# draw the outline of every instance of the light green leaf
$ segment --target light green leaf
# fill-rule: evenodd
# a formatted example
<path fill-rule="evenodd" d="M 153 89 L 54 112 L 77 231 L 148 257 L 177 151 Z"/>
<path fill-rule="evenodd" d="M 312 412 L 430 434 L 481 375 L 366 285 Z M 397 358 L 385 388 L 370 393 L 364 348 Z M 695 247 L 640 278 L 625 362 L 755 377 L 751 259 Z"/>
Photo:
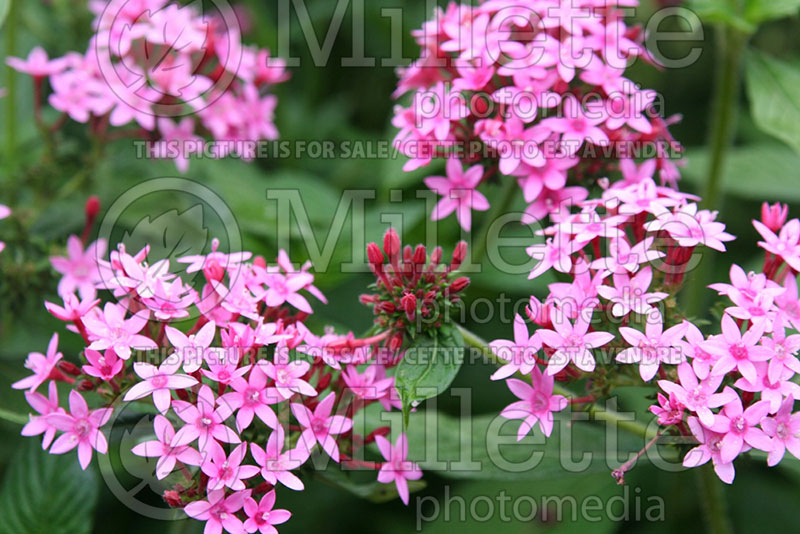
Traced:
<path fill-rule="evenodd" d="M 439 395 L 449 387 L 461 367 L 464 357 L 464 342 L 459 330 L 449 326 L 444 326 L 433 336 L 425 334 L 420 335 L 406 351 L 395 372 L 395 385 L 400 396 L 406 421 L 412 407 L 424 400 Z"/>
<path fill-rule="evenodd" d="M 800 153 L 800 69 L 794 66 L 768 56 L 758 51 L 750 51 L 746 57 L 745 70 L 747 90 L 751 104 L 751 112 L 756 125 L 765 132 L 787 143 Z"/>
<path fill-rule="evenodd" d="M 92 531 L 93 513 L 97 500 L 98 488 L 95 472 L 90 469 L 82 472 L 74 453 L 61 456 L 51 455 L 41 449 L 39 439 L 28 439 L 24 446 L 20 447 L 7 472 L 0 495 L 0 534 L 87 534 Z"/>
<path fill-rule="evenodd" d="M 745 18 L 752 23 L 757 25 L 770 20 L 783 18 L 797 14 L 800 4 L 800 0 L 748 0 L 745 10 Z"/>
<path fill-rule="evenodd" d="M 688 7 L 698 15 L 703 22 L 712 23 L 718 23 L 735 28 L 745 33 L 752 33 L 758 28 L 753 22 L 739 14 L 732 4 L 729 0 L 689 0 Z"/>
<path fill-rule="evenodd" d="M 0 27 L 1 29 L 7 17 L 10 10 L 12 0 L 0 0 Z"/>
<path fill-rule="evenodd" d="M 777 145 L 755 145 L 732 148 L 727 159 L 723 176 L 723 188 L 727 194 L 747 199 L 769 201 L 800 201 L 800 188 L 798 188 L 797 174 L 800 167 L 800 157 L 791 149 L 785 146 Z M 687 152 L 687 166 L 683 175 L 689 183 L 701 185 L 705 180 L 705 175 L 708 165 L 708 150 L 702 149 Z"/>

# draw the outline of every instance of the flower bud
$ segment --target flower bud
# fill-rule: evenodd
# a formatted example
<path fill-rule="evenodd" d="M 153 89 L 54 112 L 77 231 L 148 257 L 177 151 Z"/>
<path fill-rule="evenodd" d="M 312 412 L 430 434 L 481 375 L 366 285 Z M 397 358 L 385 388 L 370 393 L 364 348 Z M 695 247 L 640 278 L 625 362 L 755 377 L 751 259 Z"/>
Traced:
<path fill-rule="evenodd" d="M 263 256 L 259 255 L 253 259 L 253 265 L 262 268 L 266 268 L 267 264 L 265 259 Z"/>
<path fill-rule="evenodd" d="M 163 495 L 164 500 L 170 507 L 174 508 L 178 508 L 183 506 L 182 500 L 179 493 L 173 490 L 166 490 Z"/>
<path fill-rule="evenodd" d="M 63 360 L 58 363 L 58 368 L 65 373 L 73 376 L 77 376 L 81 374 L 81 370 L 77 366 L 70 362 Z"/>
<path fill-rule="evenodd" d="M 403 344 L 404 335 L 403 332 L 398 332 L 392 336 L 389 342 L 389 346 L 390 350 L 395 351 L 400 350 Z"/>
<path fill-rule="evenodd" d="M 396 231 L 392 227 L 384 234 L 383 249 L 387 256 L 391 259 L 393 258 L 400 252 L 401 244 L 399 237 Z"/>
<path fill-rule="evenodd" d="M 215 260 L 211 260 L 205 264 L 203 268 L 203 272 L 208 282 L 212 283 L 221 281 L 224 277 L 225 271 L 223 267 Z"/>
<path fill-rule="evenodd" d="M 414 294 L 409 293 L 404 295 L 401 299 L 401 304 L 409 320 L 413 322 L 416 312 L 417 300 Z"/>
<path fill-rule="evenodd" d="M 425 246 L 420 244 L 416 248 L 414 252 L 413 259 L 413 263 L 416 265 L 424 265 L 426 260 L 427 254 Z"/>
<path fill-rule="evenodd" d="M 470 279 L 466 277 L 459 277 L 450 285 L 450 289 L 451 293 L 457 293 L 463 290 L 470 285 Z"/>
<path fill-rule="evenodd" d="M 456 270 L 460 267 L 464 260 L 466 256 L 467 250 L 467 243 L 464 241 L 460 241 L 454 250 L 450 267 L 450 270 Z"/>
<path fill-rule="evenodd" d="M 85 213 L 87 224 L 91 224 L 97 216 L 100 210 L 101 205 L 98 197 L 92 194 L 87 200 L 85 206 Z"/>
<path fill-rule="evenodd" d="M 376 243 L 369 243 L 367 247 L 367 253 L 368 261 L 374 266 L 382 265 L 384 262 L 384 256 L 380 249 Z"/>
<path fill-rule="evenodd" d="M 762 221 L 768 228 L 774 232 L 779 232 L 785 223 L 788 216 L 788 205 L 784 204 L 776 203 L 771 206 L 765 202 L 762 206 L 762 212 L 761 217 Z"/>

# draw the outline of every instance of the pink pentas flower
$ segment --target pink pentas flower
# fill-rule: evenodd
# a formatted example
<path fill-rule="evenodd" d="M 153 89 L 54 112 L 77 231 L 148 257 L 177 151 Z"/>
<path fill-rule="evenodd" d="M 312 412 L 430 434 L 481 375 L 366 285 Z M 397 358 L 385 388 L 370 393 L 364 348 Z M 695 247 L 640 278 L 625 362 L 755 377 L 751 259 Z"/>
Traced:
<path fill-rule="evenodd" d="M 650 313 L 647 317 L 644 333 L 631 327 L 620 327 L 620 334 L 630 346 L 617 354 L 616 361 L 629 364 L 638 363 L 640 375 L 643 381 L 648 382 L 657 374 L 661 364 L 676 365 L 686 360 L 680 342 L 683 338 L 688 325 L 685 321 L 665 330 L 663 328 L 663 320 L 660 313 Z"/>
<path fill-rule="evenodd" d="M 152 350 L 157 348 L 157 344 L 150 338 L 138 333 L 146 326 L 150 311 L 144 310 L 138 312 L 129 318 L 125 320 L 125 310 L 122 306 L 108 301 L 101 312 L 95 316 L 85 316 L 84 321 L 91 340 L 90 349 L 95 350 L 104 350 L 112 347 L 119 357 L 125 360 L 130 358 L 132 350 Z"/>
<path fill-rule="evenodd" d="M 793 334 L 786 337 L 783 317 L 778 316 L 773 325 L 771 337 L 764 336 L 761 341 L 763 347 L 771 351 L 773 355 L 769 360 L 768 369 L 768 377 L 771 382 L 776 382 L 785 374 L 788 369 L 792 375 L 800 372 L 800 360 L 795 356 L 800 348 L 800 334 Z"/>
<path fill-rule="evenodd" d="M 702 380 L 706 378 L 710 373 L 713 366 L 719 358 L 716 354 L 709 353 L 702 347 L 706 339 L 697 326 L 686 320 L 687 326 L 685 333 L 685 341 L 679 342 L 686 357 L 691 360 L 691 364 L 696 377 Z"/>
<path fill-rule="evenodd" d="M 608 332 L 588 332 L 591 321 L 583 315 L 578 317 L 573 324 L 561 315 L 557 310 L 552 310 L 551 315 L 551 322 L 556 330 L 542 329 L 537 331 L 543 344 L 556 350 L 549 358 L 546 373 L 550 375 L 554 375 L 563 369 L 571 362 L 582 371 L 591 372 L 595 369 L 596 362 L 590 349 L 602 346 L 614 339 L 614 335 Z"/>
<path fill-rule="evenodd" d="M 790 266 L 796 271 L 800 270 L 800 220 L 794 219 L 784 225 L 780 230 L 779 234 L 777 235 L 765 225 L 758 221 L 751 221 L 764 240 L 757 243 L 764 249 L 780 257 Z"/>
<path fill-rule="evenodd" d="M 431 176 L 424 180 L 426 186 L 442 196 L 434 209 L 432 216 L 433 220 L 438 220 L 446 217 L 454 212 L 460 225 L 464 230 L 469 231 L 471 227 L 472 217 L 472 210 L 485 211 L 489 209 L 489 203 L 485 196 L 476 189 L 483 177 L 484 171 L 482 165 L 475 165 L 464 171 L 461 162 L 455 158 L 447 159 L 446 170 L 447 176 Z"/>
<path fill-rule="evenodd" d="M 288 361 L 288 353 L 285 358 L 280 356 L 276 357 L 274 363 L 267 360 L 262 360 L 257 364 L 261 366 L 265 374 L 275 382 L 275 388 L 280 396 L 284 399 L 289 399 L 295 393 L 308 396 L 317 396 L 316 390 L 303 378 L 310 368 L 310 364 L 306 361 L 298 360 Z"/>
<path fill-rule="evenodd" d="M 615 317 L 623 317 L 632 312 L 646 316 L 653 308 L 652 305 L 663 300 L 668 297 L 668 293 L 656 291 L 648 292 L 654 275 L 650 266 L 646 266 L 632 277 L 625 273 L 614 273 L 613 278 L 614 286 L 603 285 L 597 288 L 598 294 L 612 303 L 611 313 Z"/>
<path fill-rule="evenodd" d="M 304 405 L 296 403 L 291 403 L 291 409 L 294 416 L 303 428 L 301 439 L 308 450 L 312 449 L 315 443 L 319 443 L 322 448 L 335 462 L 339 462 L 339 449 L 334 436 L 345 433 L 353 427 L 352 419 L 339 415 L 331 415 L 335 401 L 336 394 L 332 392 L 319 403 L 313 412 Z"/>
<path fill-rule="evenodd" d="M 82 365 L 82 371 L 86 374 L 106 381 L 110 381 L 121 372 L 124 366 L 123 360 L 119 359 L 112 347 L 101 353 L 95 350 L 87 349 L 83 352 L 89 364 Z"/>
<path fill-rule="evenodd" d="M 231 534 L 244 534 L 246 531 L 243 523 L 236 514 L 243 508 L 245 502 L 250 496 L 251 490 L 238 491 L 226 496 L 225 490 L 216 490 L 208 492 L 207 500 L 194 501 L 184 506 L 184 511 L 189 517 L 206 522 L 204 534 L 221 534 L 223 530 Z"/>
<path fill-rule="evenodd" d="M 724 405 L 721 412 L 714 417 L 714 423 L 710 426 L 711 430 L 723 435 L 721 442 L 720 457 L 724 463 L 732 462 L 740 453 L 751 447 L 768 452 L 772 449 L 772 441 L 758 426 L 767 415 L 771 404 L 764 400 L 754 403 L 744 410 L 740 397 L 737 395 Z"/>
<path fill-rule="evenodd" d="M 657 417 L 659 424 L 667 426 L 681 423 L 685 412 L 685 407 L 677 399 L 675 393 L 670 393 L 668 398 L 661 393 L 657 393 L 657 397 L 658 405 L 649 406 L 649 410 Z"/>
<path fill-rule="evenodd" d="M 52 413 L 46 416 L 46 422 L 64 433 L 55 440 L 50 449 L 50 454 L 63 454 L 77 447 L 80 466 L 85 470 L 91 461 L 93 449 L 102 454 L 107 453 L 107 440 L 99 429 L 110 419 L 113 409 L 109 407 L 89 411 L 87 403 L 79 393 L 73 390 L 69 396 L 70 413 Z"/>
<path fill-rule="evenodd" d="M 35 373 L 12 384 L 12 388 L 17 389 L 27 389 L 31 392 L 35 391 L 40 385 L 50 378 L 53 373 L 58 373 L 56 366 L 63 357 L 62 353 L 58 351 L 57 347 L 58 343 L 58 334 L 54 333 L 49 342 L 46 355 L 36 352 L 29 353 L 25 363 L 25 367 Z"/>
<path fill-rule="evenodd" d="M 175 123 L 167 118 L 159 118 L 157 122 L 158 129 L 163 139 L 156 142 L 152 147 L 154 156 L 160 158 L 170 158 L 174 160 L 177 169 L 182 173 L 186 173 L 189 166 L 189 158 L 192 154 L 203 150 L 203 139 L 195 134 L 195 120 L 191 117 L 186 117 Z"/>
<path fill-rule="evenodd" d="M 522 440 L 534 427 L 537 423 L 545 436 L 550 436 L 553 426 L 553 412 L 560 411 L 567 407 L 568 401 L 564 396 L 553 394 L 554 382 L 553 376 L 549 374 L 543 374 L 535 365 L 530 375 L 532 384 L 516 379 L 508 379 L 507 384 L 512 393 L 520 400 L 513 403 L 502 410 L 500 416 L 509 419 L 522 419 L 517 436 L 518 441 Z"/>
<path fill-rule="evenodd" d="M 32 392 L 26 392 L 25 397 L 28 403 L 39 415 L 30 415 L 30 421 L 22 428 L 21 435 L 26 436 L 34 436 L 44 434 L 42 445 L 42 449 L 48 449 L 54 440 L 57 430 L 57 428 L 47 421 L 47 416 L 56 413 L 65 413 L 64 409 L 59 407 L 57 386 L 55 381 L 51 381 L 48 385 L 48 396 L 46 397 L 40 393 Z"/>
<path fill-rule="evenodd" d="M 194 334 L 187 335 L 175 328 L 170 326 L 165 326 L 165 331 L 167 338 L 174 348 L 183 363 L 183 368 L 186 373 L 193 373 L 202 368 L 205 361 L 208 350 L 214 339 L 216 331 L 216 325 L 212 320 L 205 324 Z"/>
<path fill-rule="evenodd" d="M 651 232 L 664 231 L 682 247 L 690 248 L 700 244 L 724 253 L 726 249 L 724 243 L 736 238 L 725 231 L 725 224 L 716 221 L 717 212 L 713 212 L 706 210 L 699 210 L 697 204 L 693 203 L 684 204 L 671 211 L 661 203 L 652 205 L 657 219 L 646 224 L 646 229 Z"/>
<path fill-rule="evenodd" d="M 178 373 L 182 361 L 174 354 L 166 359 L 158 366 L 143 362 L 135 362 L 132 369 L 142 380 L 131 387 L 126 393 L 123 399 L 126 403 L 152 395 L 155 406 L 163 416 L 168 411 L 172 401 L 171 390 L 180 389 L 187 389 L 197 384 L 197 379 L 188 375 Z"/>
<path fill-rule="evenodd" d="M 63 307 L 45 300 L 45 308 L 55 317 L 63 321 L 72 322 L 80 319 L 89 313 L 100 301 L 100 299 L 79 299 L 75 295 L 70 293 L 63 297 Z"/>
<path fill-rule="evenodd" d="M 529 374 L 536 366 L 538 352 L 541 348 L 542 344 L 538 334 L 529 335 L 528 328 L 523 319 L 518 313 L 515 317 L 513 326 L 514 340 L 495 340 L 489 343 L 490 348 L 498 358 L 507 362 L 490 376 L 491 380 L 499 380 L 507 378 L 518 372 L 524 375 Z"/>
<path fill-rule="evenodd" d="M 787 449 L 796 458 L 800 459 L 800 413 L 793 413 L 794 403 L 795 398 L 786 398 L 781 404 L 778 410 L 773 417 L 768 417 L 761 420 L 760 424 L 766 435 L 771 438 L 772 447 L 768 456 L 768 465 L 773 466 L 778 464 L 783 458 Z"/>
<path fill-rule="evenodd" d="M 796 400 L 800 400 L 800 385 L 791 380 L 794 374 L 791 370 L 784 370 L 782 375 L 776 381 L 770 381 L 768 373 L 768 364 L 765 362 L 756 362 L 755 367 L 757 376 L 755 381 L 751 382 L 742 377 L 734 382 L 734 386 L 740 390 L 752 393 L 759 393 L 761 399 L 770 402 L 770 412 L 776 412 L 785 398 L 792 398 Z"/>
<path fill-rule="evenodd" d="M 735 470 L 732 462 L 726 462 L 722 460 L 721 454 L 723 434 L 715 432 L 706 427 L 696 417 L 688 417 L 688 425 L 694 436 L 700 444 L 696 447 L 687 452 L 683 460 L 683 467 L 697 467 L 706 463 L 711 460 L 713 464 L 715 472 L 722 481 L 728 484 L 732 483 L 735 476 Z"/>
<path fill-rule="evenodd" d="M 380 435 L 375 435 L 375 442 L 380 452 L 386 461 L 381 467 L 378 474 L 378 482 L 386 484 L 394 482 L 403 503 L 407 505 L 409 501 L 409 495 L 408 480 L 417 480 L 421 478 L 423 473 L 417 464 L 407 460 L 408 452 L 408 441 L 406 435 L 401 433 L 393 445 L 384 437 Z"/>
<path fill-rule="evenodd" d="M 232 380 L 230 384 L 234 391 L 222 395 L 217 401 L 221 404 L 228 404 L 236 413 L 236 421 L 237 429 L 240 433 L 251 425 L 255 415 L 268 426 L 273 429 L 278 427 L 278 420 L 270 405 L 275 404 L 283 399 L 278 394 L 274 388 L 267 388 L 267 376 L 259 365 L 254 365 L 251 370 L 248 378 L 238 377 Z"/>
<path fill-rule="evenodd" d="M 700 420 L 705 426 L 710 427 L 714 421 L 714 414 L 711 410 L 722 406 L 732 401 L 737 395 L 733 389 L 726 385 L 722 392 L 717 392 L 722 382 L 723 376 L 719 375 L 710 375 L 706 379 L 699 381 L 688 361 L 678 365 L 678 374 L 680 385 L 668 380 L 659 380 L 658 384 L 661 389 L 673 396 L 689 410 L 697 414 Z"/>
<path fill-rule="evenodd" d="M 755 382 L 757 377 L 755 362 L 767 361 L 772 356 L 772 352 L 759 344 L 764 330 L 764 324 L 756 324 L 752 326 L 743 334 L 733 318 L 726 314 L 721 321 L 722 334 L 711 338 L 701 345 L 705 350 L 718 356 L 719 358 L 712 369 L 712 374 L 724 375 L 735 369 L 750 382 Z"/>
<path fill-rule="evenodd" d="M 73 234 L 67 240 L 67 257 L 51 257 L 50 261 L 54 269 L 62 275 L 58 288 L 59 295 L 64 298 L 78 290 L 82 300 L 90 300 L 95 298 L 97 285 L 103 280 L 97 263 L 106 252 L 106 240 L 100 239 L 92 243 L 84 250 L 80 239 Z"/>
<path fill-rule="evenodd" d="M 570 272 L 573 266 L 572 255 L 580 248 L 579 244 L 570 238 L 569 235 L 562 232 L 556 232 L 555 236 L 551 238 L 547 238 L 544 243 L 538 243 L 530 246 L 526 249 L 526 253 L 534 259 L 540 260 L 537 264 L 531 271 L 528 277 L 530 279 L 536 278 L 552 268 L 559 272 L 566 273 Z"/>
<path fill-rule="evenodd" d="M 239 444 L 227 457 L 222 446 L 213 447 L 209 456 L 202 462 L 201 470 L 209 477 L 208 484 L 209 492 L 227 487 L 235 491 L 245 490 L 244 480 L 251 478 L 259 473 L 259 468 L 251 465 L 241 465 L 247 452 L 247 442 Z"/>
<path fill-rule="evenodd" d="M 140 443 L 133 447 L 131 452 L 138 456 L 150 458 L 158 458 L 155 469 L 155 474 L 159 480 L 166 478 L 174 469 L 178 462 L 188 465 L 199 466 L 203 463 L 203 456 L 195 449 L 185 445 L 173 447 L 172 443 L 175 433 L 173 426 L 167 418 L 161 415 L 156 415 L 154 421 L 154 431 L 156 439 Z"/>
<path fill-rule="evenodd" d="M 385 396 L 389 389 L 393 386 L 394 378 L 379 378 L 378 368 L 380 364 L 374 363 L 365 368 L 363 373 L 359 373 L 356 366 L 347 366 L 341 376 L 350 391 L 359 398 L 370 400 L 376 400 Z"/>
<path fill-rule="evenodd" d="M 302 481 L 290 471 L 297 469 L 305 463 L 309 456 L 309 451 L 301 446 L 287 451 L 283 450 L 285 442 L 285 432 L 282 426 L 277 426 L 268 439 L 264 449 L 252 442 L 250 446 L 251 453 L 255 461 L 261 468 L 261 474 L 266 482 L 275 486 L 279 482 L 292 490 L 299 491 L 305 489 Z"/>
<path fill-rule="evenodd" d="M 277 307 L 285 303 L 289 304 L 301 311 L 308 313 L 312 313 L 312 309 L 306 298 L 297 292 L 309 285 L 313 280 L 313 276 L 308 273 L 299 272 L 286 274 L 274 273 L 268 274 L 264 280 L 268 288 L 264 296 L 265 303 L 271 307 Z"/>
<path fill-rule="evenodd" d="M 205 452 L 215 444 L 215 440 L 228 443 L 241 443 L 240 439 L 236 432 L 224 424 L 234 410 L 226 403 L 222 403 L 217 407 L 216 397 L 210 387 L 202 384 L 197 394 L 197 404 L 179 400 L 172 401 L 173 410 L 186 424 L 179 429 L 173 440 L 172 446 L 187 445 L 198 440 L 199 450 Z"/>
<path fill-rule="evenodd" d="M 207 352 L 206 361 L 208 369 L 202 369 L 201 373 L 206 377 L 217 383 L 227 385 L 233 381 L 244 376 L 251 369 L 252 365 L 239 366 L 242 358 L 240 348 L 233 346 L 234 347 L 214 348 Z"/>
<path fill-rule="evenodd" d="M 602 269 L 612 274 L 633 273 L 637 272 L 641 264 L 652 262 L 665 256 L 664 252 L 650 249 L 654 241 L 654 237 L 648 237 L 631 247 L 625 235 L 620 232 L 608 242 L 608 256 L 594 259 L 589 266 L 594 269 Z"/>
<path fill-rule="evenodd" d="M 47 53 L 42 47 L 36 46 L 30 52 L 27 59 L 23 59 L 10 56 L 6 58 L 6 64 L 17 71 L 26 73 L 36 78 L 41 78 L 55 74 L 64 70 L 67 66 L 65 58 L 59 58 L 50 60 Z"/>
<path fill-rule="evenodd" d="M 439 82 L 430 89 L 416 94 L 414 108 L 417 112 L 417 118 L 420 132 L 425 135 L 432 133 L 437 141 L 444 141 L 449 137 L 451 122 L 463 119 L 469 113 L 467 104 L 460 92 L 452 91 L 448 84 L 444 82 Z"/>
<path fill-rule="evenodd" d="M 244 528 L 248 533 L 273 534 L 277 534 L 277 530 L 273 526 L 285 523 L 290 519 L 292 514 L 288 510 L 282 509 L 274 509 L 275 499 L 275 491 L 271 490 L 265 494 L 258 503 L 252 498 L 248 498 L 244 504 L 244 510 L 248 517 L 244 524 Z"/>
<path fill-rule="evenodd" d="M 562 135 L 561 140 L 563 151 L 569 155 L 575 154 L 584 142 L 587 141 L 595 145 L 607 145 L 609 141 L 608 135 L 598 126 L 606 120 L 606 115 L 600 108 L 589 111 L 583 109 L 577 98 L 570 95 L 563 99 L 563 117 L 555 117 L 544 119 L 541 124 Z"/>

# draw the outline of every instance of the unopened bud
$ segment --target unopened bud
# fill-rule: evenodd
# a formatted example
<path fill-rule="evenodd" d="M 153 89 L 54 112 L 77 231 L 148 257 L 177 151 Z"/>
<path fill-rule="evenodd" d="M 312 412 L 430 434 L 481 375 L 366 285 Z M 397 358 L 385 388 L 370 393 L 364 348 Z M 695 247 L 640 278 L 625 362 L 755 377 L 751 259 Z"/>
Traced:
<path fill-rule="evenodd" d="M 450 291 L 453 293 L 457 293 L 463 290 L 470 285 L 470 279 L 466 277 L 458 277 L 450 286 Z"/>
<path fill-rule="evenodd" d="M 466 257 L 467 249 L 467 243 L 464 241 L 460 241 L 454 250 L 451 263 L 450 270 L 457 270 L 461 265 Z"/>
<path fill-rule="evenodd" d="M 400 252 L 401 244 L 399 237 L 396 231 L 392 227 L 384 234 L 383 249 L 386 254 L 390 259 L 393 258 Z"/>

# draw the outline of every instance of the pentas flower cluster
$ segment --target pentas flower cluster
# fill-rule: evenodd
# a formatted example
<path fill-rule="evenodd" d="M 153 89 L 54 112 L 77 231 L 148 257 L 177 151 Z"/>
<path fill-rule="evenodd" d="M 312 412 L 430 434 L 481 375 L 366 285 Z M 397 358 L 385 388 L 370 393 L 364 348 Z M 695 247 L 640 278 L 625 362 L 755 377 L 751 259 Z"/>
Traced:
<path fill-rule="evenodd" d="M 457 271 L 466 257 L 467 243 L 462 241 L 456 246 L 449 264 L 442 262 L 443 250 L 437 246 L 429 256 L 424 245 L 401 247 L 400 238 L 393 228 L 384 235 L 383 250 L 375 243 L 369 243 L 367 250 L 369 265 L 377 279 L 372 287 L 374 293 L 361 295 L 360 299 L 362 303 L 371 307 L 376 317 L 374 326 L 390 334 L 385 345 L 392 351 L 399 351 L 406 336 L 438 330 L 450 316 L 448 309 L 460 300 L 460 293 L 466 289 L 470 282 L 467 277 L 457 276 Z"/>
<path fill-rule="evenodd" d="M 800 300 L 796 283 L 800 256 L 800 220 L 788 221 L 786 207 L 764 205 L 761 222 L 753 221 L 764 240 L 758 243 L 766 251 L 763 271 L 746 273 L 738 264 L 731 267 L 729 282 L 709 286 L 729 301 L 719 320 L 719 334 L 706 335 L 680 312 L 673 297 L 692 265 L 698 244 L 724 251 L 724 243 L 732 238 L 711 212 L 699 210 L 690 197 L 656 185 L 649 178 L 639 183 L 617 184 L 607 189 L 599 200 L 579 203 L 576 214 L 562 206 L 554 225 L 542 231 L 548 241 L 530 247 L 529 253 L 540 260 L 531 274 L 532 278 L 552 269 L 568 275 L 573 281 L 549 284 L 549 294 L 543 302 L 532 296 L 527 317 L 540 327 L 531 334 L 523 316 L 516 316 L 513 340 L 495 340 L 489 345 L 503 364 L 491 379 L 506 379 L 511 392 L 519 399 L 500 413 L 508 419 L 520 419 L 519 440 L 537 424 L 545 435 L 551 435 L 554 414 L 571 403 L 592 402 L 609 395 L 616 386 L 640 383 L 658 383 L 657 404 L 650 408 L 662 427 L 660 434 L 676 434 L 697 442 L 698 446 L 684 451 L 683 466 L 696 467 L 711 460 L 720 479 L 730 484 L 735 477 L 733 459 L 752 448 L 765 452 L 769 466 L 777 465 L 787 451 L 800 458 L 800 414 L 794 412 L 794 401 L 800 398 L 800 387 L 794 379 L 800 368 L 796 355 L 800 347 Z M 587 397 L 569 398 L 554 393 L 555 381 L 565 382 L 586 379 Z M 622 481 L 623 471 L 615 474 Z"/>
<path fill-rule="evenodd" d="M 665 120 L 657 115 L 656 92 L 642 89 L 625 76 L 626 67 L 635 59 L 654 61 L 642 45 L 645 35 L 641 28 L 627 26 L 619 6 L 636 7 L 639 1 L 593 0 L 483 0 L 475 6 L 452 2 L 414 34 L 422 50 L 421 58 L 399 71 L 400 81 L 395 97 L 412 93 L 410 107 L 397 106 L 393 123 L 400 130 L 395 139 L 397 149 L 410 158 L 404 169 L 408 171 L 429 165 L 435 158 L 447 158 L 446 175 L 426 178 L 425 184 L 442 197 L 431 217 L 436 220 L 455 212 L 461 227 L 470 230 L 472 210 L 486 211 L 490 203 L 477 188 L 488 181 L 517 180 L 531 217 L 540 219 L 565 199 L 582 200 L 597 178 L 621 173 L 626 179 L 634 179 L 638 172 L 633 158 L 649 157 L 644 172 L 652 177 L 657 171 L 662 183 L 675 184 L 680 174 L 670 156 L 681 149 L 667 129 L 675 119 Z"/>
<path fill-rule="evenodd" d="M 318 338 L 303 323 L 312 311 L 307 294 L 324 301 L 307 266 L 295 269 L 283 251 L 274 266 L 247 252 L 223 253 L 215 240 L 210 253 L 180 257 L 177 265 L 188 274 L 203 273 L 198 291 L 170 269 L 169 260 L 149 258 L 149 246 L 131 255 L 121 244 L 104 259 L 100 242 L 85 247 L 79 238 L 72 237 L 69 247 L 70 258 L 52 258 L 67 281 L 60 284 L 64 304 L 46 303 L 48 311 L 66 323 L 66 329 L 82 337 L 85 347 L 77 364 L 58 351 L 59 333 L 54 334 L 45 353 L 30 353 L 26 365 L 31 374 L 12 385 L 22 390 L 35 413 L 22 431 L 25 436 L 43 435 L 43 447 L 56 455 L 76 449 L 81 467 L 88 468 L 94 452 L 107 454 L 109 422 L 132 402 L 151 409 L 153 437 L 133 446 L 133 454 L 155 460 L 154 473 L 172 487 L 163 494 L 167 503 L 206 523 L 205 533 L 272 532 L 292 514 L 275 506 L 275 487 L 303 490 L 302 471 L 311 468 L 307 461 L 315 453 L 352 468 L 376 470 L 379 482 L 394 483 L 403 502 L 409 503 L 408 481 L 421 478 L 421 470 L 407 459 L 409 442 L 402 433 L 390 443 L 388 426 L 379 427 L 365 437 L 354 433 L 353 418 L 374 402 L 391 411 L 400 407 L 391 369 L 398 359 L 378 359 L 379 344 L 393 337 L 398 325 L 381 323 L 383 331 L 365 341 L 328 331 Z M 397 258 L 393 247 L 387 252 L 394 267 L 381 271 L 387 281 L 399 279 L 443 292 L 454 265 L 439 273 L 433 260 L 431 265 Z M 363 461 L 353 456 L 372 443 L 385 462 Z M 58 381 L 72 385 L 66 407 L 59 402 Z M 354 347 L 364 348 L 362 360 L 350 360 Z M 404 266 L 418 270 L 426 282 L 405 273 Z M 390 232 L 388 240 L 394 248 L 396 233 Z M 416 313 L 424 314 L 422 298 Z"/>
<path fill-rule="evenodd" d="M 47 78 L 51 91 L 47 100 L 53 108 L 62 112 L 62 118 L 48 129 L 57 129 L 66 118 L 91 125 L 93 135 L 106 140 L 130 136 L 152 141 L 153 156 L 173 159 L 180 172 L 186 172 L 190 154 L 204 151 L 203 139 L 208 136 L 219 142 L 212 145 L 214 155 L 220 157 L 233 153 L 249 160 L 255 156 L 242 148 L 241 140 L 276 139 L 278 133 L 273 121 L 277 98 L 268 92 L 270 87 L 288 80 L 284 61 L 270 57 L 269 51 L 243 45 L 236 16 L 233 12 L 199 13 L 193 5 L 186 6 L 166 0 L 91 0 L 88 8 L 96 15 L 93 24 L 94 33 L 84 54 L 73 52 L 51 60 L 41 47 L 34 48 L 26 59 L 10 57 L 6 60 L 10 67 L 33 76 L 36 121 L 41 124 L 41 102 Z M 109 126 L 123 128 L 109 133 Z"/>

